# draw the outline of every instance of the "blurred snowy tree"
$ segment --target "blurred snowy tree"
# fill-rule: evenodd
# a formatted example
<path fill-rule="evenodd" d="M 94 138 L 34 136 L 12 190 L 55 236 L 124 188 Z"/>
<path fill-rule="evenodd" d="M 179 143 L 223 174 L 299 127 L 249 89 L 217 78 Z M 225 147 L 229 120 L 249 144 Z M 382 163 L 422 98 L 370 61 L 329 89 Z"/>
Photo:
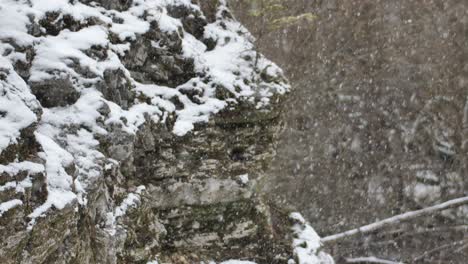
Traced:
<path fill-rule="evenodd" d="M 376 0 L 282 0 L 270 19 L 310 13 L 314 15 L 313 23 L 296 23 L 279 30 L 262 18 L 262 7 L 251 0 L 232 0 L 232 5 L 238 10 L 237 15 L 258 39 L 260 50 L 279 64 L 286 72 L 294 87 L 285 113 L 287 125 L 278 149 L 277 160 L 272 168 L 266 193 L 272 194 L 272 199 L 296 205 L 320 235 L 329 235 L 395 215 L 425 207 L 459 197 L 468 195 L 468 51 L 467 46 L 468 2 L 455 0 L 440 1 Z M 416 219 L 393 228 L 389 228 L 351 240 L 336 249 L 337 255 L 346 256 L 372 255 L 386 259 L 398 259 L 414 263 L 426 263 L 430 261 L 442 263 L 463 263 L 468 257 L 468 246 L 457 243 L 466 240 L 468 206 L 462 206 L 457 209 L 446 210 L 440 215 Z"/>
<path fill-rule="evenodd" d="M 249 15 L 255 18 L 259 19 L 265 23 L 265 27 L 269 30 L 278 30 L 289 26 L 296 25 L 300 23 L 306 23 L 310 24 L 316 19 L 315 15 L 309 12 L 303 13 L 296 15 L 287 15 L 288 7 L 287 3 L 282 0 L 251 0 L 251 9 Z"/>

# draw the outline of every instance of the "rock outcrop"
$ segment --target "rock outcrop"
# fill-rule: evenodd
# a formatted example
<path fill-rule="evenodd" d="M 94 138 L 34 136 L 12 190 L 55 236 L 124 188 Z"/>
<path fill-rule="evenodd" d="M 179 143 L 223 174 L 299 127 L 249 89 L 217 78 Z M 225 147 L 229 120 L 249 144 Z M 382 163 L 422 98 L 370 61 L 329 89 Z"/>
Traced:
<path fill-rule="evenodd" d="M 273 213 L 257 193 L 274 152 L 275 139 L 281 124 L 279 116 L 282 100 L 289 87 L 279 68 L 255 52 L 249 34 L 232 16 L 223 1 L 203 1 L 203 9 L 188 0 L 80 1 L 7 1 L 0 2 L 0 189 L 0 263 L 146 263 L 152 261 L 163 263 L 195 263 L 233 259 L 247 259 L 261 263 L 292 263 L 293 247 L 286 213 Z M 301 236 L 302 253 L 314 254 L 317 247 L 309 247 Z M 295 231 L 306 229 L 305 221 Z"/>

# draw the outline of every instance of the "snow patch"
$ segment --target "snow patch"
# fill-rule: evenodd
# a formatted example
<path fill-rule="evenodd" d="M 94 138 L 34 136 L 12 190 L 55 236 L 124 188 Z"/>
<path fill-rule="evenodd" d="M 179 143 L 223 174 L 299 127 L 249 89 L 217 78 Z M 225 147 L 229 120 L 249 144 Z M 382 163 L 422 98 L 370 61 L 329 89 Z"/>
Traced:
<path fill-rule="evenodd" d="M 334 264 L 334 261 L 332 257 L 321 250 L 321 244 L 319 235 L 315 231 L 299 213 L 291 213 L 290 217 L 294 222 L 292 229 L 295 236 L 292 246 L 296 257 L 299 264 Z"/>
<path fill-rule="evenodd" d="M 14 208 L 22 205 L 24 203 L 20 200 L 16 199 L 1 203 L 0 204 L 0 217 L 5 213 L 10 210 Z"/>
<path fill-rule="evenodd" d="M 116 232 L 116 225 L 117 227 L 116 221 L 118 218 L 124 216 L 129 209 L 131 208 L 135 208 L 138 204 L 140 201 L 142 192 L 147 188 L 144 186 L 139 186 L 135 192 L 133 193 L 129 193 L 119 206 L 116 207 L 113 212 L 108 213 L 107 216 L 106 229 L 109 234 L 114 235 Z"/>
<path fill-rule="evenodd" d="M 249 182 L 249 175 L 247 174 L 242 174 L 244 175 L 240 175 L 238 176 L 241 182 L 241 183 L 246 184 Z"/>
<path fill-rule="evenodd" d="M 11 62 L 6 58 L 0 55 L 0 139 L 0 153 L 11 144 L 15 144 L 20 136 L 21 130 L 31 125 L 37 121 L 35 110 L 39 109 L 39 105 L 35 98 L 31 93 L 29 88 L 22 78 L 15 72 Z M 0 42 L 0 54 L 4 53 L 7 46 Z"/>

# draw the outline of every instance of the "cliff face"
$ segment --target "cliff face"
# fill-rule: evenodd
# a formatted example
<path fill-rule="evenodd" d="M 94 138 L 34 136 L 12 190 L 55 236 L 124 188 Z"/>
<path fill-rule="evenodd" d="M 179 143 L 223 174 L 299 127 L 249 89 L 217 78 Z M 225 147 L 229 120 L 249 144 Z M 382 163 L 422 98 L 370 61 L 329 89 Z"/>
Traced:
<path fill-rule="evenodd" d="M 280 125 L 279 113 L 282 99 L 289 88 L 279 68 L 255 52 L 249 33 L 234 20 L 223 1 L 202 1 L 202 7 L 187 0 L 71 1 L 5 1 L 0 2 L 0 235 L 0 263 L 146 263 L 155 259 L 165 263 L 194 263 L 213 260 L 248 259 L 263 263 L 284 263 L 293 255 L 288 225 L 283 213 L 274 218 L 257 194 L 274 151 L 275 138 Z M 296 217 L 296 233 L 307 227 L 304 221 Z"/>

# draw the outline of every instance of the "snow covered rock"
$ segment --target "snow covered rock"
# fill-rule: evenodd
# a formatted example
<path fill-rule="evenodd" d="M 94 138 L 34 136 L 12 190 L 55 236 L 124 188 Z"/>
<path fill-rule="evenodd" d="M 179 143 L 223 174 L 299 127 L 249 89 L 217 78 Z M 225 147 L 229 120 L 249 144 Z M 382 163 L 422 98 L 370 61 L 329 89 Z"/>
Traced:
<path fill-rule="evenodd" d="M 306 220 L 298 213 L 291 213 L 290 217 L 293 222 L 293 227 L 292 227 L 295 237 L 293 241 L 293 247 L 295 256 L 299 264 L 333 264 L 335 263 L 332 257 L 323 251 L 319 236 Z"/>
<path fill-rule="evenodd" d="M 190 263 L 239 259 L 248 259 L 260 263 L 282 263 L 291 257 L 287 232 L 276 232 L 270 220 L 270 213 L 257 194 L 274 149 L 276 135 L 280 126 L 281 101 L 289 87 L 279 68 L 255 51 L 250 34 L 231 15 L 224 1 L 203 1 L 203 8 L 187 0 L 79 1 L 58 0 L 54 1 L 36 0 L 29 1 L 1 0 L 0 5 L 0 237 L 0 263 L 144 263 L 157 259 L 164 263 Z M 248 180 L 239 180 L 239 175 L 249 175 Z"/>

